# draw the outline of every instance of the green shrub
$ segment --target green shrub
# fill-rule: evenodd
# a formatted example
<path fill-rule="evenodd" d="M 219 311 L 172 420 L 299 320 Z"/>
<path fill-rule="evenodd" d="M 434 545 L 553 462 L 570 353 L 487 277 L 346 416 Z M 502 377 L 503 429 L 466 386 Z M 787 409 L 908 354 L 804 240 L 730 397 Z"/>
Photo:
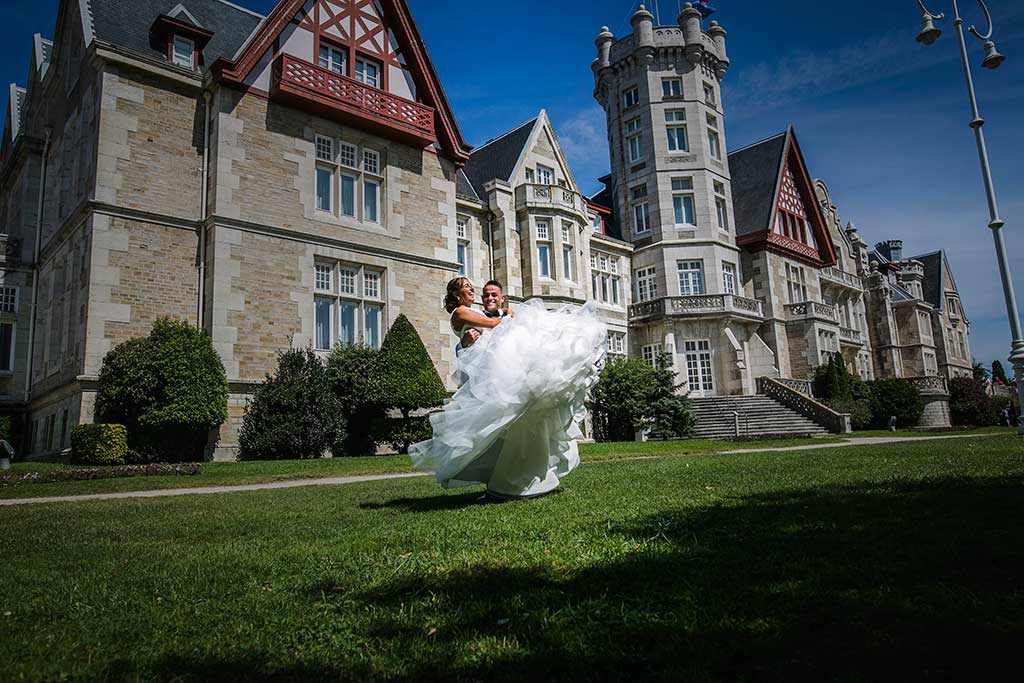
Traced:
<path fill-rule="evenodd" d="M 311 349 L 292 349 L 280 354 L 277 372 L 258 386 L 247 407 L 239 435 L 240 455 L 243 460 L 265 460 L 318 458 L 343 438 L 344 417 L 341 404 L 331 389 L 324 365 Z"/>
<path fill-rule="evenodd" d="M 917 425 L 923 412 L 924 405 L 919 392 L 910 382 L 902 379 L 886 379 L 870 383 L 871 395 L 869 400 L 871 412 L 871 426 L 878 429 L 883 429 L 888 427 L 890 416 L 895 416 L 897 427 L 902 428 L 911 428 Z"/>
<path fill-rule="evenodd" d="M 676 394 L 675 373 L 669 369 L 669 354 L 662 354 L 657 361 L 657 367 L 653 367 L 640 358 L 613 357 L 608 360 L 590 394 L 595 439 L 599 441 L 633 441 L 638 430 L 649 429 L 653 438 L 684 438 L 691 435 L 695 422 L 687 396 Z"/>
<path fill-rule="evenodd" d="M 0 417 L 0 438 L 9 442 L 12 443 L 12 437 L 13 433 L 12 426 L 12 420 L 10 416 Z"/>
<path fill-rule="evenodd" d="M 851 383 L 851 377 L 841 354 L 836 353 L 830 355 L 828 362 L 817 367 L 813 381 L 813 390 L 815 398 L 825 402 L 834 400 L 847 401 L 854 399 Z"/>
<path fill-rule="evenodd" d="M 969 426 L 988 426 L 997 424 L 998 412 L 1002 406 L 997 409 L 996 404 L 988 395 L 984 383 L 972 377 L 957 377 L 950 380 L 948 384 L 950 393 L 949 404 L 951 420 L 954 425 Z"/>
<path fill-rule="evenodd" d="M 128 340 L 107 353 L 100 372 L 95 414 L 100 422 L 124 424 L 128 431 L 129 446 L 138 461 L 191 461 L 203 459 L 209 434 L 227 418 L 228 385 L 223 365 L 208 334 L 186 322 L 162 318 L 154 323 L 151 333 L 147 337 Z"/>
<path fill-rule="evenodd" d="M 401 453 L 407 453 L 412 443 L 430 437 L 429 423 L 426 429 L 422 428 L 422 415 L 412 419 L 411 412 L 440 407 L 447 395 L 444 385 L 433 364 L 416 330 L 404 315 L 399 315 L 387 333 L 381 347 L 374 377 L 370 387 L 372 402 L 381 409 L 387 411 L 393 410 L 401 413 L 401 417 L 382 419 L 379 423 L 378 440 L 390 443 Z"/>
<path fill-rule="evenodd" d="M 384 411 L 372 401 L 371 385 L 376 375 L 379 350 L 363 345 L 338 345 L 331 352 L 327 362 L 327 375 L 331 388 L 341 404 L 346 426 L 344 439 L 332 446 L 334 457 L 343 456 L 373 455 L 378 450 L 373 428 L 384 418 Z"/>
<path fill-rule="evenodd" d="M 873 420 L 872 421 L 871 403 L 869 399 L 857 399 L 828 401 L 827 405 L 837 412 L 842 413 L 849 413 L 851 417 L 851 423 L 852 429 L 856 431 L 865 430 L 871 428 Z"/>
<path fill-rule="evenodd" d="M 125 464 L 127 449 L 127 429 L 121 424 L 83 424 L 74 427 L 71 433 L 71 463 L 77 465 L 121 465 Z"/>

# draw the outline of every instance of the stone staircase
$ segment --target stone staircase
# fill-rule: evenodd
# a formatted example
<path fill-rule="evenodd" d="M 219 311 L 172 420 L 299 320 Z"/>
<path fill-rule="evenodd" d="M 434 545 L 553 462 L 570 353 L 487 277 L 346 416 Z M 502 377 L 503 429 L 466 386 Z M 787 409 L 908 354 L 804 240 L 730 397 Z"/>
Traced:
<path fill-rule="evenodd" d="M 809 436 L 821 436 L 830 433 L 826 429 L 772 398 L 759 394 L 750 396 L 723 396 L 707 398 L 691 398 L 691 405 L 696 418 L 695 437 L 709 439 L 729 439 L 737 436 L 734 412 L 739 413 L 739 438 L 759 438 Z"/>

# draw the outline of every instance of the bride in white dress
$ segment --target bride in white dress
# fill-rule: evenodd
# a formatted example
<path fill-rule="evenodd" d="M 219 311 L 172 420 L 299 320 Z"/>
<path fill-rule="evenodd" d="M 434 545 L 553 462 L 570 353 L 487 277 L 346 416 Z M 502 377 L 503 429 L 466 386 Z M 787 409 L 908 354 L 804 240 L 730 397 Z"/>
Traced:
<path fill-rule="evenodd" d="M 460 338 L 469 326 L 483 331 L 478 341 L 458 355 L 456 374 L 464 381 L 444 409 L 430 416 L 434 438 L 411 446 L 410 453 L 417 468 L 433 470 L 442 487 L 452 488 L 483 483 L 494 496 L 512 498 L 539 496 L 551 491 L 580 463 L 576 439 L 583 437 L 579 427 L 585 414 L 584 401 L 603 364 L 607 331 L 590 303 L 574 310 L 567 305 L 548 312 L 539 298 L 528 301 L 517 309 L 515 317 L 490 318 L 472 308 L 475 291 L 467 277 L 450 281 L 444 307 L 452 314 L 452 328 Z"/>

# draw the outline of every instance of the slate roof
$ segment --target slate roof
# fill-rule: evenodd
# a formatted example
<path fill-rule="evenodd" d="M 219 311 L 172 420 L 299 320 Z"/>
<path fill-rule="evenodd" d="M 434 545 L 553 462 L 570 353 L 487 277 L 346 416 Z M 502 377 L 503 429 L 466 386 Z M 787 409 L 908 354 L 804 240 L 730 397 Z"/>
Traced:
<path fill-rule="evenodd" d="M 477 201 L 481 201 L 480 197 L 477 193 L 463 170 L 459 169 L 456 176 L 456 194 Z"/>
<path fill-rule="evenodd" d="M 787 131 L 732 152 L 728 156 L 731 180 L 735 221 L 737 234 L 742 235 L 769 229 L 777 181 L 786 144 Z"/>
<path fill-rule="evenodd" d="M 261 15 L 220 0 L 185 0 L 179 3 L 174 0 L 88 0 L 96 39 L 151 58 L 166 59 L 166 45 L 155 39 L 150 30 L 157 17 L 171 12 L 180 4 L 206 29 L 215 33 L 203 50 L 203 66 L 207 67 L 220 57 L 232 57 L 264 18 Z M 179 14 L 178 20 L 187 21 L 187 17 Z"/>
<path fill-rule="evenodd" d="M 913 259 L 921 262 L 924 266 L 924 279 L 922 285 L 924 300 L 941 310 L 944 306 L 943 263 L 945 259 L 944 254 L 941 250 L 929 254 L 913 257 Z"/>
<path fill-rule="evenodd" d="M 495 179 L 508 181 L 537 121 L 537 117 L 506 133 L 483 144 L 472 152 L 464 168 L 465 174 L 478 196 L 483 196 L 485 192 L 483 186 L 488 182 Z"/>

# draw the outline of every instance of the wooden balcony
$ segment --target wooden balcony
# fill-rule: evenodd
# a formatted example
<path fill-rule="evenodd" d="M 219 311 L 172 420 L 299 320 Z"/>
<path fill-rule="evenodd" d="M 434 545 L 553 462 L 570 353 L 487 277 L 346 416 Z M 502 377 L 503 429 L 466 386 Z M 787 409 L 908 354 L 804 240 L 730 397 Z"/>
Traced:
<path fill-rule="evenodd" d="M 386 138 L 394 139 L 418 148 L 426 147 L 435 140 L 433 108 L 392 94 L 287 54 L 283 54 L 278 57 L 273 70 L 271 97 L 296 107 L 312 111 L 320 116 L 338 121 Z"/>

